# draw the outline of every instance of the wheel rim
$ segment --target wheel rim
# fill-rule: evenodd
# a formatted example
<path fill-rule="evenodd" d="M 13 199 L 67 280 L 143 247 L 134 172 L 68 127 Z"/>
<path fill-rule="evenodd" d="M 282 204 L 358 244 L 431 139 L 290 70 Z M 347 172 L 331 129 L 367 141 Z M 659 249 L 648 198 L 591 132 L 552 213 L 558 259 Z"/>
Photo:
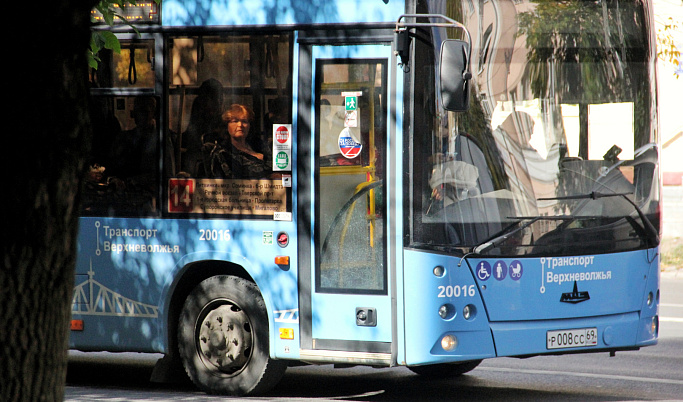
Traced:
<path fill-rule="evenodd" d="M 222 300 L 205 306 L 199 317 L 196 328 L 196 334 L 197 352 L 204 364 L 209 368 L 215 368 L 224 373 L 232 375 L 239 373 L 247 364 L 250 360 L 253 342 L 252 326 L 248 316 L 237 304 L 228 300 Z"/>

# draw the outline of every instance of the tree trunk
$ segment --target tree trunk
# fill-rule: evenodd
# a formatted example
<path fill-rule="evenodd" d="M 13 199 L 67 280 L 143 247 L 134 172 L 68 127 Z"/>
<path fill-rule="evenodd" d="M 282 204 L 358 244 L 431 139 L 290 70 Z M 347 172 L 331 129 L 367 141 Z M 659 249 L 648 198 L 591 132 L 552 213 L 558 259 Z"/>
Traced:
<path fill-rule="evenodd" d="M 63 401 L 78 222 L 80 185 L 90 140 L 87 106 L 87 63 L 86 56 L 90 35 L 90 11 L 94 1 L 63 0 L 50 2 L 7 4 L 9 15 L 21 21 L 10 29 L 5 42 L 10 47 L 4 49 L 6 102 L 0 161 L 2 165 L 2 225 L 0 243 L 2 258 L 0 265 L 0 401 Z"/>

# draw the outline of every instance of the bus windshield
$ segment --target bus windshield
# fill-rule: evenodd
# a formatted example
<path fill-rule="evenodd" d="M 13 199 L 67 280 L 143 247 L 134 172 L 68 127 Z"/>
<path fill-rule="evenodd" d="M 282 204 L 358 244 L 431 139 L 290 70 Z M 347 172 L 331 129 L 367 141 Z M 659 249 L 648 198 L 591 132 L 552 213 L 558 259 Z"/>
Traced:
<path fill-rule="evenodd" d="M 651 70 L 648 64 L 649 39 L 645 34 L 643 10 L 639 2 L 569 2 L 566 8 L 542 2 L 533 2 L 496 16 L 493 9 L 480 20 L 468 22 L 470 31 L 480 33 L 472 48 L 473 95 L 470 112 L 461 114 L 438 112 L 439 105 L 433 105 L 434 112 L 424 122 L 425 131 L 415 132 L 413 202 L 413 246 L 442 249 L 461 248 L 465 252 L 508 231 L 510 227 L 524 227 L 501 243 L 494 253 L 517 255 L 552 253 L 579 254 L 643 248 L 648 244 L 647 227 L 659 226 L 658 208 L 656 125 L 652 119 Z M 517 34 L 501 38 L 495 30 L 515 29 Z"/>

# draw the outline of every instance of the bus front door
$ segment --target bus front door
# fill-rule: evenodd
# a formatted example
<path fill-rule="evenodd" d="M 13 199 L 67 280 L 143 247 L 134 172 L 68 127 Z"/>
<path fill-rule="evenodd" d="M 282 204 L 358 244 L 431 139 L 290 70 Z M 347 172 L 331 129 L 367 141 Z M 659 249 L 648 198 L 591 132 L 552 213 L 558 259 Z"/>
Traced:
<path fill-rule="evenodd" d="M 307 116 L 299 120 L 299 150 L 310 149 L 308 155 L 299 155 L 299 194 L 304 196 L 299 200 L 299 232 L 301 249 L 304 262 L 300 268 L 301 346 L 302 360 L 310 360 L 388 364 L 391 357 L 392 327 L 392 309 L 387 262 L 385 158 L 389 116 L 388 94 L 390 46 L 375 45 L 329 46 L 302 46 L 301 65 L 311 68 L 305 77 L 304 66 L 300 75 L 300 108 Z"/>

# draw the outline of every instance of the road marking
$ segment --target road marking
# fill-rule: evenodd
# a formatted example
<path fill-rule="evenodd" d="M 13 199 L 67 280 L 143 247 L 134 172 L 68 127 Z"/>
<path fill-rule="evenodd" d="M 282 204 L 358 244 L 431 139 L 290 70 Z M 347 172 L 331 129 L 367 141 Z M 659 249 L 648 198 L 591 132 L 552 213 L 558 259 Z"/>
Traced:
<path fill-rule="evenodd" d="M 322 398 L 325 400 L 351 399 L 358 398 L 363 398 L 370 397 L 382 394 L 386 391 L 382 390 L 379 390 L 377 391 L 372 391 L 360 394 L 354 395 L 345 396 L 341 396 Z M 321 399 L 319 398 L 313 398 L 313 400 L 317 399 Z"/>
<path fill-rule="evenodd" d="M 660 317 L 659 320 L 661 322 L 670 322 L 683 323 L 683 318 L 675 317 Z"/>
<path fill-rule="evenodd" d="M 531 370 L 507 368 L 487 367 L 483 367 L 479 366 L 476 371 L 482 370 L 519 373 L 549 375 L 560 375 L 591 378 L 595 378 L 597 377 L 605 379 L 620 380 L 640 382 L 659 383 L 675 385 L 683 385 L 683 380 L 664 379 L 637 377 L 604 374 L 588 373 L 566 372 L 546 370 Z"/>

